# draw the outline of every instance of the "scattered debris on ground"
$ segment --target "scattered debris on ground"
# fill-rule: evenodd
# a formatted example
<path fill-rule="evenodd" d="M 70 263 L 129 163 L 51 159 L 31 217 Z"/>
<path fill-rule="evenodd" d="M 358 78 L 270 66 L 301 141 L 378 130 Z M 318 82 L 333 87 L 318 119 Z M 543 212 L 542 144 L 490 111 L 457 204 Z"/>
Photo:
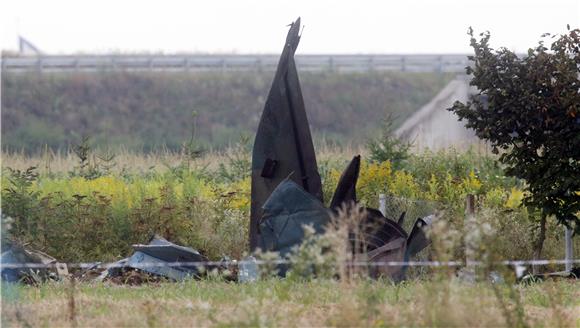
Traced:
<path fill-rule="evenodd" d="M 201 263 L 208 262 L 207 258 L 194 249 L 174 244 L 161 237 L 156 235 L 151 239 L 147 245 L 138 244 L 133 246 L 135 252 L 129 257 L 116 262 L 108 267 L 98 278 L 100 280 L 113 279 L 117 282 L 124 281 L 125 278 L 142 281 L 144 276 L 142 273 L 158 277 L 162 277 L 174 281 L 181 281 L 188 278 L 199 278 L 208 268 Z M 139 274 L 129 273 L 138 271 Z"/>
<path fill-rule="evenodd" d="M 570 271 L 555 272 L 540 274 L 527 274 L 523 276 L 519 281 L 523 283 L 534 282 L 549 280 L 573 279 L 580 279 L 580 267 L 575 267 Z"/>
<path fill-rule="evenodd" d="M 48 280 L 57 280 L 65 278 L 68 274 L 68 270 L 66 264 L 57 262 L 55 258 L 41 251 L 33 250 L 21 245 L 12 244 L 9 249 L 0 255 L 0 262 L 3 267 L 1 271 L 1 277 L 3 281 L 10 282 L 21 282 L 27 284 L 38 284 Z M 38 267 L 25 267 L 31 264 L 38 264 Z M 14 265 L 15 267 L 6 267 L 6 265 Z M 24 265 L 21 267 L 17 267 L 19 265 Z"/>

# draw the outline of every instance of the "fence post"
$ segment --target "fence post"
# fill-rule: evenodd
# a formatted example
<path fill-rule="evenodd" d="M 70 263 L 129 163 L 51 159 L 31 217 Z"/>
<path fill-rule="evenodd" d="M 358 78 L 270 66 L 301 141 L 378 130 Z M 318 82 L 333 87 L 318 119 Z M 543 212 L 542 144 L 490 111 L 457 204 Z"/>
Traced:
<path fill-rule="evenodd" d="M 379 194 L 379 210 L 386 218 L 386 195 L 384 194 Z"/>
<path fill-rule="evenodd" d="M 368 71 L 374 71 L 374 56 L 372 56 L 369 58 L 368 65 Z"/>
<path fill-rule="evenodd" d="M 438 56 L 437 62 L 437 66 L 436 70 L 438 73 L 442 73 L 443 71 L 443 58 L 440 54 L 440 56 Z"/>
<path fill-rule="evenodd" d="M 258 72 L 262 73 L 264 69 L 263 68 L 263 63 L 262 59 L 258 58 L 256 61 L 256 65 L 257 69 Z"/>
<path fill-rule="evenodd" d="M 572 232 L 570 228 L 566 227 L 564 227 L 565 231 L 565 260 L 567 261 L 565 265 L 565 271 L 569 273 L 572 269 L 572 265 L 571 261 L 573 260 L 573 251 L 572 236 Z"/>
<path fill-rule="evenodd" d="M 334 60 L 332 56 L 329 56 L 328 63 L 329 71 L 334 71 Z"/>
<path fill-rule="evenodd" d="M 42 73 L 43 69 L 43 60 L 40 56 L 37 60 L 36 67 L 37 73 L 40 74 Z"/>
<path fill-rule="evenodd" d="M 474 235 L 477 233 L 475 210 L 475 196 L 472 194 L 468 194 L 466 197 L 465 215 L 464 224 L 464 235 L 465 251 L 466 269 L 466 273 L 475 280 L 475 267 L 472 262 L 475 261 L 475 256 L 476 250 L 478 246 L 478 236 Z"/>

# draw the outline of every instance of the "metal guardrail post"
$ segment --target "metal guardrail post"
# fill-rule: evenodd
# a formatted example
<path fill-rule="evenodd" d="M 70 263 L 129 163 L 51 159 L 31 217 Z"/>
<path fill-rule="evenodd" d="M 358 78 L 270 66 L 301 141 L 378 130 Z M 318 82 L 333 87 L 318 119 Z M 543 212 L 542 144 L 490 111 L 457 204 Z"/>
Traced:
<path fill-rule="evenodd" d="M 256 70 L 261 73 L 262 71 L 263 73 L 263 64 L 262 59 L 258 58 L 255 63 L 256 65 Z"/>
<path fill-rule="evenodd" d="M 466 197 L 465 217 L 464 226 L 465 254 L 466 266 L 466 273 L 475 279 L 475 267 L 472 263 L 476 260 L 475 257 L 478 245 L 478 238 L 474 234 L 477 229 L 476 225 L 475 206 L 475 195 L 469 193 Z"/>
<path fill-rule="evenodd" d="M 568 227 L 564 227 L 565 231 L 565 260 L 568 261 L 565 265 L 565 270 L 569 273 L 572 269 L 572 263 L 569 261 L 572 261 L 574 257 L 573 252 L 572 234 L 572 230 Z"/>
<path fill-rule="evenodd" d="M 384 194 L 379 194 L 379 210 L 386 218 L 386 195 Z"/>
<path fill-rule="evenodd" d="M 374 71 L 374 56 L 371 56 L 369 59 L 367 65 L 368 63 L 368 71 Z"/>

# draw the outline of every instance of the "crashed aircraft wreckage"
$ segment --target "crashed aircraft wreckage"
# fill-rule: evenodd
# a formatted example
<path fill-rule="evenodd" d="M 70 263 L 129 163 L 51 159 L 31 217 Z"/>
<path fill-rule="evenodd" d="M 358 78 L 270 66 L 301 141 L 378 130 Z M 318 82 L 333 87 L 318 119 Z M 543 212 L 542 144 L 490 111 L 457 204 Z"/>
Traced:
<path fill-rule="evenodd" d="M 108 268 L 99 276 L 99 280 L 122 275 L 126 270 L 141 270 L 153 275 L 162 276 L 174 281 L 181 281 L 190 278 L 199 277 L 206 268 L 201 269 L 201 265 L 191 265 L 191 263 L 200 263 L 207 262 L 208 259 L 192 248 L 176 245 L 159 236 L 156 235 L 152 237 L 147 245 L 138 244 L 133 246 L 134 254 L 128 258 L 123 259 L 115 263 Z M 166 263 L 172 263 L 172 266 L 164 265 Z M 178 264 L 185 263 L 182 265 Z"/>
<path fill-rule="evenodd" d="M 318 170 L 314 149 L 294 58 L 294 54 L 300 41 L 300 17 L 290 27 L 274 78 L 257 131 L 252 156 L 252 177 L 250 234 L 249 238 L 251 251 L 258 250 L 277 252 L 283 257 L 289 254 L 292 248 L 301 244 L 304 237 L 303 225 L 311 225 L 317 233 L 323 233 L 330 220 L 332 213 L 344 206 L 356 203 L 356 184 L 360 169 L 360 156 L 355 156 L 343 173 L 330 203 L 330 209 L 324 208 L 321 179 Z M 401 226 L 403 216 L 397 222 L 385 217 L 378 210 L 368 208 L 363 223 L 363 230 L 367 241 L 364 247 L 370 262 L 406 261 L 427 246 L 430 242 L 425 233 L 425 228 L 432 222 L 432 216 L 416 220 L 410 235 Z M 404 278 L 405 266 L 375 266 L 371 272 L 374 277 L 385 276 L 400 280 Z M 286 272 L 284 267 L 280 273 Z"/>
<path fill-rule="evenodd" d="M 259 245 L 259 222 L 263 215 L 263 206 L 276 187 L 288 177 L 307 192 L 322 202 L 322 186 L 313 145 L 297 72 L 294 55 L 300 39 L 299 31 L 300 27 L 300 18 L 291 24 L 275 75 L 260 121 L 254 143 L 252 157 L 252 165 L 250 239 L 250 251 L 256 250 Z"/>
<path fill-rule="evenodd" d="M 62 263 L 58 263 L 56 259 L 49 255 L 39 251 L 31 249 L 19 244 L 15 244 L 10 246 L 8 250 L 4 251 L 0 256 L 0 262 L 2 265 L 0 272 L 1 279 L 6 282 L 24 282 L 30 284 L 37 284 L 47 280 L 58 280 L 68 275 L 68 271 L 66 265 Z M 22 263 L 31 264 L 33 267 L 18 267 L 17 265 Z M 47 269 L 48 266 L 55 266 L 56 272 Z M 10 268 L 5 267 L 12 265 L 16 265 L 16 267 Z"/>
<path fill-rule="evenodd" d="M 251 181 L 251 214 L 249 232 L 250 251 L 260 250 L 277 252 L 281 258 L 286 258 L 304 239 L 304 225 L 311 225 L 317 234 L 324 233 L 333 216 L 342 208 L 357 203 L 356 186 L 360 169 L 360 156 L 355 156 L 341 176 L 328 208 L 324 207 L 321 181 L 299 81 L 294 55 L 300 40 L 300 17 L 290 27 L 268 97 L 259 124 L 253 147 Z M 133 255 L 103 268 L 97 263 L 94 268 L 99 270 L 97 280 L 109 279 L 133 272 L 140 272 L 177 281 L 192 277 L 198 278 L 209 269 L 226 269 L 221 265 L 210 266 L 207 258 L 195 250 L 174 244 L 158 236 L 153 236 L 147 245 L 133 245 L 134 251 Z M 352 249 L 362 250 L 370 263 L 391 262 L 405 262 L 429 245 L 430 241 L 426 235 L 425 228 L 431 224 L 433 216 L 417 219 L 409 235 L 402 227 L 404 212 L 397 222 L 386 217 L 376 209 L 366 208 L 360 229 L 364 235 L 364 244 L 351 240 Z M 48 265 L 58 264 L 54 258 L 42 253 L 15 247 L 1 254 L 1 264 L 36 263 Z M 14 282 L 33 276 L 39 282 L 54 274 L 48 270 L 16 269 L 0 269 L 2 280 Z M 406 266 L 380 266 L 371 266 L 370 275 L 374 277 L 389 277 L 396 281 L 404 279 Z M 251 281 L 257 277 L 257 267 L 249 261 L 241 261 L 239 268 L 238 281 Z M 288 266 L 280 266 L 279 274 L 285 275 Z"/>

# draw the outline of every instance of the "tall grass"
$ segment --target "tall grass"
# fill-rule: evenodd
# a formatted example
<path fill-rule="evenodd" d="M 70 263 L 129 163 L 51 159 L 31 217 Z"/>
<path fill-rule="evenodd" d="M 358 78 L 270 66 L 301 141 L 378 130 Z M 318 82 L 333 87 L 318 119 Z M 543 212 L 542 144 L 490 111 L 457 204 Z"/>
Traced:
<path fill-rule="evenodd" d="M 155 232 L 177 243 L 196 248 L 214 260 L 224 255 L 240 259 L 246 250 L 250 195 L 250 151 L 248 145 L 239 145 L 220 152 L 210 152 L 191 159 L 187 154 L 166 151 L 146 154 L 119 152 L 110 162 L 102 163 L 97 151 L 86 157 L 94 163 L 84 167 L 73 153 L 54 153 L 49 150 L 32 157 L 17 153 L 2 153 L 2 212 L 12 220 L 5 230 L 3 242 L 11 240 L 29 244 L 64 261 L 114 260 L 131 254 L 131 244 L 146 242 Z M 394 169 L 390 162 L 375 163 L 363 160 L 357 191 L 362 205 L 377 207 L 378 193 L 389 194 L 389 215 L 396 220 L 403 210 L 409 215 L 423 216 L 437 210 L 452 229 L 462 231 L 464 198 L 467 193 L 477 195 L 479 219 L 500 233 L 495 234 L 496 253 L 503 259 L 532 259 L 533 215 L 519 206 L 522 195 L 520 182 L 505 177 L 493 158 L 474 152 L 448 152 L 413 154 L 401 169 Z M 330 199 L 341 172 L 353 155 L 364 149 L 319 146 L 318 159 L 326 200 Z M 560 229 L 551 225 L 544 256 L 548 258 L 563 258 L 563 249 Z M 454 250 L 455 256 L 461 256 L 463 247 L 461 242 Z M 25 173 L 29 166 L 38 166 L 35 170 Z M 409 217 L 407 225 L 417 217 Z M 84 170 L 91 166 L 90 175 Z"/>
<path fill-rule="evenodd" d="M 431 231 L 433 243 L 420 257 L 444 261 L 464 258 L 465 235 L 476 241 L 475 258 L 489 264 L 475 273 L 481 278 L 478 283 L 466 283 L 458 278 L 455 268 L 433 268 L 409 270 L 407 282 L 395 284 L 388 280 L 368 280 L 365 274 L 347 266 L 348 260 L 357 260 L 345 246 L 349 228 L 357 223 L 357 216 L 345 211 L 325 236 L 319 237 L 307 233 L 307 240 L 290 258 L 297 263 L 285 279 L 274 278 L 275 265 L 262 266 L 262 280 L 247 284 L 231 284 L 218 275 L 202 280 L 132 286 L 117 286 L 107 283 L 47 283 L 35 287 L 2 285 L 2 323 L 8 326 L 304 326 L 519 326 L 575 326 L 580 322 L 580 291 L 578 283 L 563 281 L 516 285 L 512 271 L 492 264 L 499 259 L 532 259 L 532 215 L 519 206 L 522 195 L 520 182 L 504 177 L 492 158 L 472 152 L 449 152 L 413 154 L 401 169 L 395 169 L 390 162 L 374 163 L 366 160 L 362 163 L 358 189 L 361 205 L 376 206 L 378 193 L 388 193 L 389 215 L 396 216 L 405 209 L 410 220 L 435 210 L 440 218 Z M 194 159 L 182 153 L 162 152 L 144 155 L 125 152 L 116 155 L 114 167 L 102 167 L 95 158 L 90 175 L 81 169 L 78 158 L 69 153 L 29 157 L 19 154 L 3 154 L 2 212 L 12 217 L 3 236 L 45 251 L 63 261 L 114 260 L 131 254 L 131 244 L 145 242 L 151 234 L 158 233 L 180 244 L 194 247 L 214 260 L 226 254 L 234 259 L 242 258 L 247 248 L 249 193 L 249 150 L 245 147 L 233 147 L 224 152 L 213 152 Z M 357 150 L 327 147 L 318 153 L 325 194 L 329 199 L 344 166 Z M 467 235 L 463 223 L 464 200 L 467 193 L 477 195 L 477 222 Z M 551 225 L 545 248 L 545 258 L 563 258 L 560 228 Z M 504 279 L 493 283 L 488 282 L 492 271 Z M 274 254 L 258 254 L 262 259 L 272 259 Z M 32 165 L 39 165 L 38 170 L 26 170 Z"/>

